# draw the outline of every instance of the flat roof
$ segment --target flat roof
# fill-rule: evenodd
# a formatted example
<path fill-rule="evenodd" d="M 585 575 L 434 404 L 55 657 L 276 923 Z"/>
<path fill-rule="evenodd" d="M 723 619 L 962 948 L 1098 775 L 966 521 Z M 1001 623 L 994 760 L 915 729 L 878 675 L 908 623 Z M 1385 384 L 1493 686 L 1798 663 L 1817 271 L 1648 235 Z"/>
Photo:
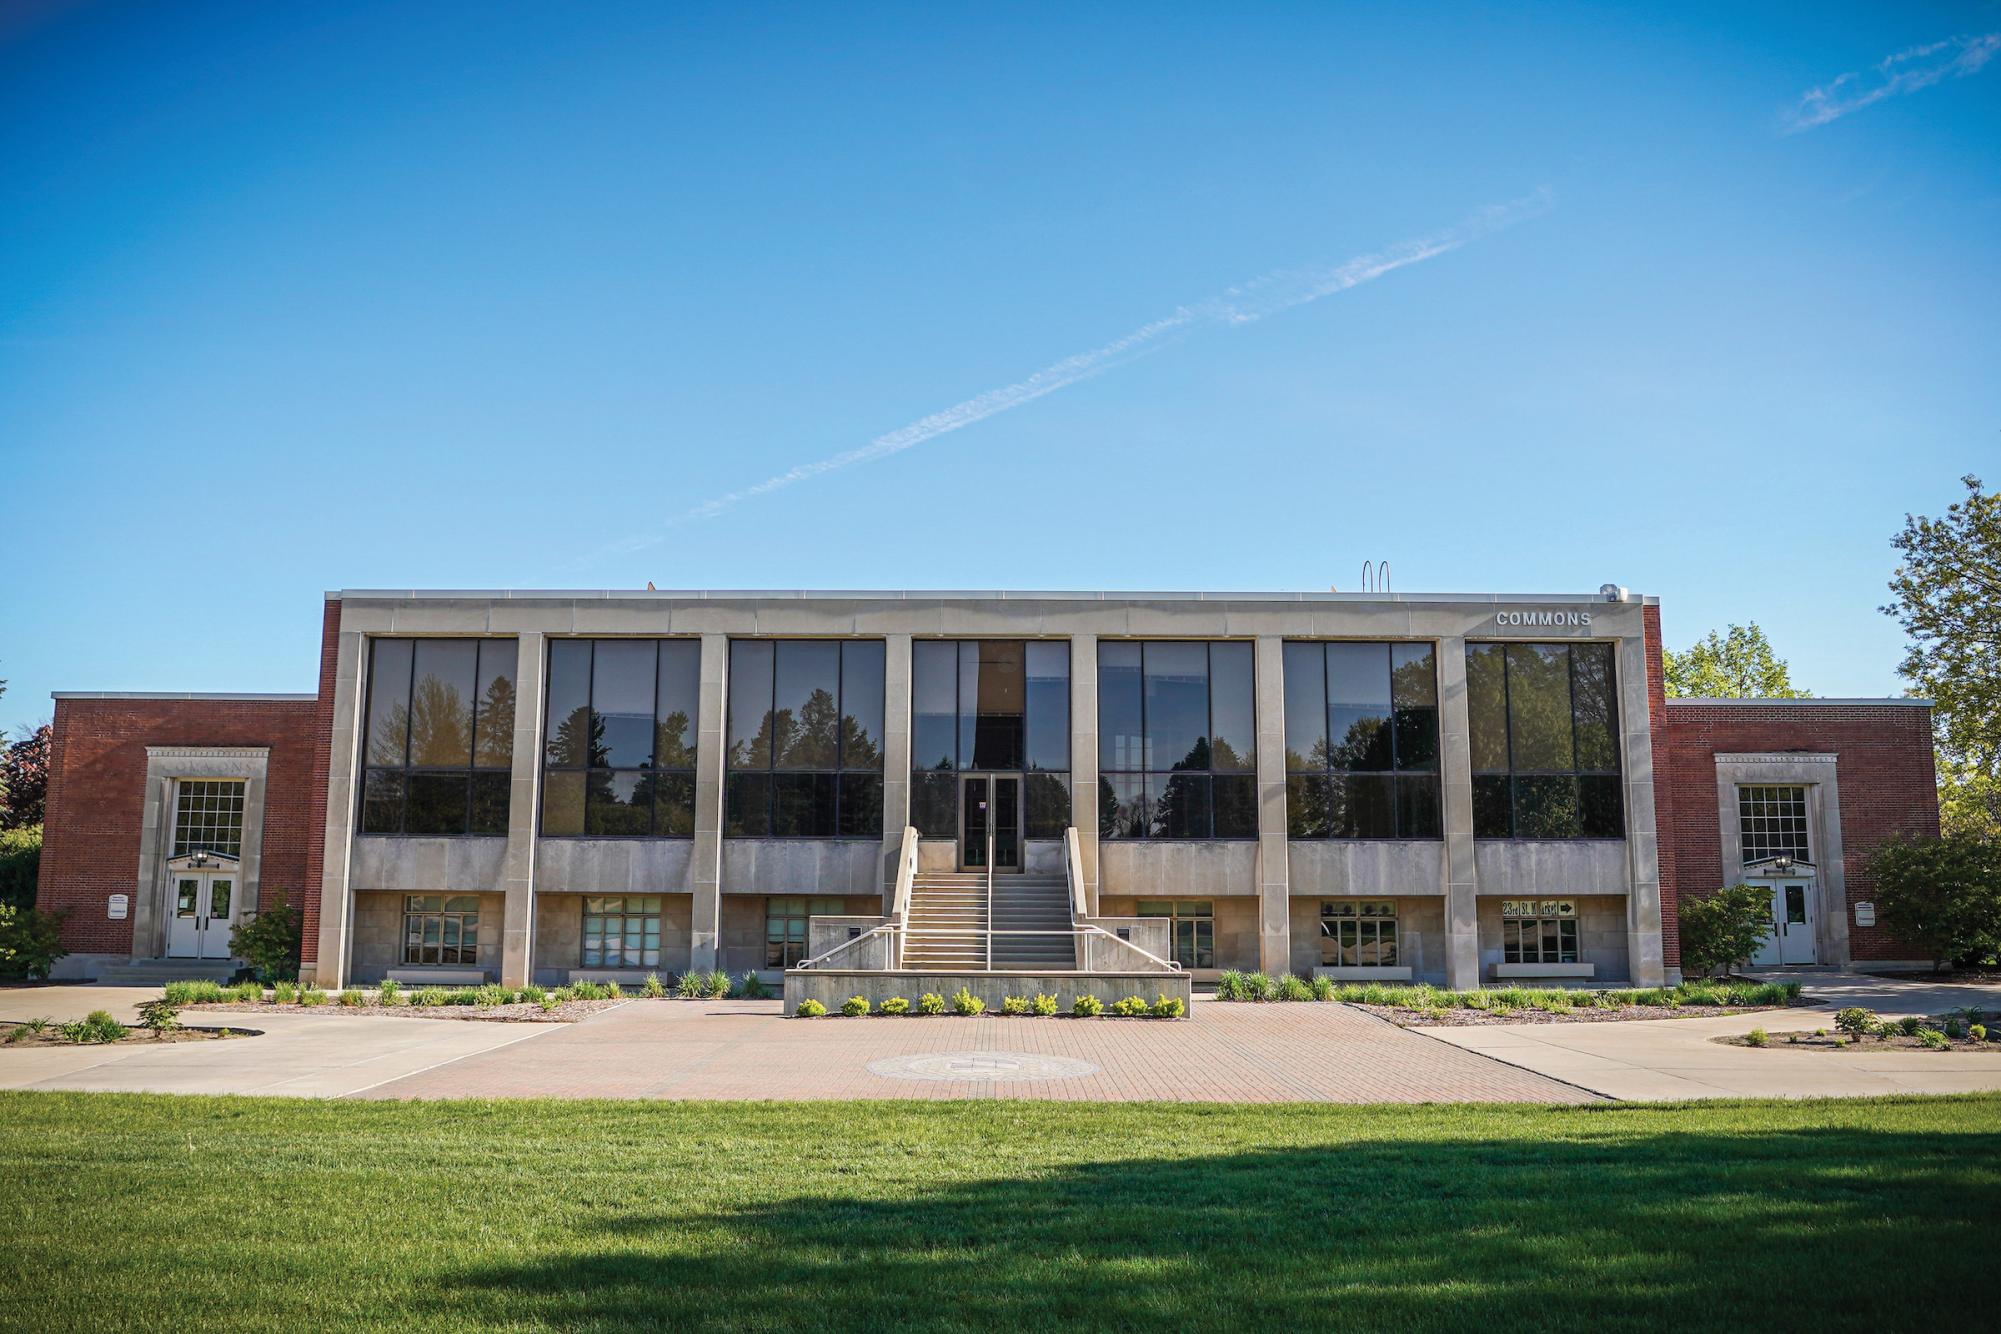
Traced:
<path fill-rule="evenodd" d="M 625 589 L 570 590 L 448 589 L 347 589 L 326 591 L 326 600 L 599 600 L 622 599 L 676 601 L 714 600 L 971 601 L 983 600 L 1052 601 L 1334 602 L 1603 605 L 1658 605 L 1658 597 L 1629 593 L 1623 604 L 1598 593 L 1441 593 L 1264 591 L 895 590 L 671 590 Z"/>
<path fill-rule="evenodd" d="M 1811 697 L 1799 698 L 1777 697 L 1668 697 L 1666 703 L 1670 706 L 1755 706 L 1759 707 L 1780 706 L 1820 707 L 1825 706 L 1862 706 L 1933 707 L 1934 700 L 1917 697 Z"/>
<path fill-rule="evenodd" d="M 313 693 L 198 692 L 174 691 L 52 691 L 51 699 L 94 699 L 246 701 L 304 701 L 315 700 L 319 697 Z"/>

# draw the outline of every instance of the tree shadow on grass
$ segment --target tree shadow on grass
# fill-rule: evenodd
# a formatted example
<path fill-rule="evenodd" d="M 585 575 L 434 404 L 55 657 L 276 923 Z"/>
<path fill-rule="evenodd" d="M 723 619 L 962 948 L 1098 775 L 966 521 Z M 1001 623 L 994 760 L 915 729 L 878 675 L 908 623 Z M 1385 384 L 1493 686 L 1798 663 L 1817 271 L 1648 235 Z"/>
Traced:
<path fill-rule="evenodd" d="M 1993 1275 L 1982 1255 L 2001 1220 L 2001 1137 L 1814 1129 L 1738 1135 L 1672 1134 L 1580 1142 L 1503 1140 L 1355 1141 L 1328 1147 L 1090 1163 L 917 1190 L 891 1183 L 668 1215 L 614 1210 L 600 1227 L 523 1261 L 439 1276 L 435 1310 L 464 1319 L 604 1328 L 1278 1327 L 1606 1329 L 1733 1321 L 1769 1328 L 1987 1327 Z"/>

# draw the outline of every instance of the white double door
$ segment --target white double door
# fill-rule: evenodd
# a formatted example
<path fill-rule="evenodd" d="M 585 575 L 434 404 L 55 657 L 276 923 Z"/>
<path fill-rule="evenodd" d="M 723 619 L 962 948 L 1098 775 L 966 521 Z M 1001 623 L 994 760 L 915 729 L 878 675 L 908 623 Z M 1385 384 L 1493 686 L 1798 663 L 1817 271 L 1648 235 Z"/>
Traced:
<path fill-rule="evenodd" d="M 1752 962 L 1759 966 L 1809 965 L 1817 963 L 1815 883 L 1812 879 L 1788 878 L 1784 879 L 1751 879 L 1745 883 L 1767 889 L 1770 893 L 1771 911 L 1771 930 L 1752 957 Z"/>
<path fill-rule="evenodd" d="M 167 954 L 174 958 L 226 959 L 230 957 L 229 939 L 236 919 L 237 877 L 235 872 L 224 873 L 170 872 L 171 913 Z"/>

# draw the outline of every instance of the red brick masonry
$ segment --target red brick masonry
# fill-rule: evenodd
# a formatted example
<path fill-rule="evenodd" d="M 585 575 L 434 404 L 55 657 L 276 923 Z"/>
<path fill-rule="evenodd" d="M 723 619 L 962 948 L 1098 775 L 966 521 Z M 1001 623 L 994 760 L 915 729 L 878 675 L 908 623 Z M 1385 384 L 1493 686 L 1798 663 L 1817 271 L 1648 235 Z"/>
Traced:
<path fill-rule="evenodd" d="M 312 791 L 324 791 L 314 753 L 315 701 L 146 698 L 58 698 L 55 706 L 44 848 L 41 861 L 37 907 L 71 910 L 62 938 L 70 953 L 131 954 L 133 919 L 108 921 L 105 907 L 110 893 L 136 894 L 148 746 L 263 746 L 269 748 L 259 892 L 268 906 L 279 892 L 295 904 L 305 900 L 309 852 L 319 841 L 309 818 Z"/>
<path fill-rule="evenodd" d="M 1775 700 L 1752 703 L 1675 703 L 1665 706 L 1666 767 L 1661 767 L 1660 733 L 1656 733 L 1656 800 L 1666 932 L 1674 928 L 1668 905 L 1684 895 L 1703 895 L 1723 886 L 1723 870 L 1713 757 L 1718 753 L 1793 752 L 1836 754 L 1845 883 L 1850 910 L 1850 950 L 1855 960 L 1904 960 L 1915 956 L 1877 927 L 1854 926 L 1851 904 L 1873 898 L 1873 882 L 1866 865 L 1870 850 L 1898 832 L 1936 836 L 1939 828 L 1930 709 L 1905 702 L 1832 702 Z M 1671 936 L 1667 945 L 1669 966 L 1679 962 Z"/>

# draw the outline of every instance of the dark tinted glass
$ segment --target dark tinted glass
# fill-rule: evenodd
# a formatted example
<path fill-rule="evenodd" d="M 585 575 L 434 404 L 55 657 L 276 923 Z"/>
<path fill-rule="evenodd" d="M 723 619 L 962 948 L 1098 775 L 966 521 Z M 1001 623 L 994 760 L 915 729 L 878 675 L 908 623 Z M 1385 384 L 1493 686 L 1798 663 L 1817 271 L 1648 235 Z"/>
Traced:
<path fill-rule="evenodd" d="M 1390 721 L 1391 708 L 1390 655 L 1387 644 L 1333 643 L 1327 644 L 1328 735 L 1333 769 L 1386 771 L 1392 768 Z"/>
<path fill-rule="evenodd" d="M 515 640 L 482 640 L 478 642 L 477 660 L 474 765 L 480 768 L 507 769 L 511 767 L 516 698 L 514 680 L 518 647 Z"/>
<path fill-rule="evenodd" d="M 1438 719 L 1435 663 L 1431 645 L 1397 644 L 1390 646 L 1395 764 L 1399 771 L 1436 770 L 1438 761 Z"/>
<path fill-rule="evenodd" d="M 613 772 L 600 770 L 589 773 L 587 785 L 585 832 L 591 835 L 623 836 L 649 834 L 652 830 L 652 803 L 650 791 L 642 792 L 640 788 L 642 775 L 636 771 Z"/>
<path fill-rule="evenodd" d="M 509 802 L 512 777 L 507 771 L 480 770 L 471 775 L 470 820 L 468 832 L 475 835 L 503 835 L 508 832 Z"/>
<path fill-rule="evenodd" d="M 1511 644 L 1506 646 L 1507 681 L 1512 767 L 1517 772 L 1572 769 L 1574 762 L 1568 651 L 1564 645 Z"/>
<path fill-rule="evenodd" d="M 408 779 L 409 796 L 404 831 L 409 834 L 460 835 L 467 832 L 469 819 L 469 772 L 463 768 L 453 773 L 412 772 Z"/>
<path fill-rule="evenodd" d="M 1288 642 L 1283 647 L 1286 761 L 1288 770 L 1322 770 L 1328 765 L 1325 666 L 1325 646 L 1317 643 Z"/>
<path fill-rule="evenodd" d="M 765 772 L 729 773 L 725 783 L 725 833 L 734 836 L 768 836 L 771 831 L 770 794 L 771 776 Z"/>
<path fill-rule="evenodd" d="M 836 833 L 837 775 L 830 773 L 805 773 L 779 772 L 772 776 L 772 834 L 777 837 L 829 837 Z"/>
<path fill-rule="evenodd" d="M 690 772 L 656 774 L 651 781 L 655 794 L 655 834 L 674 837 L 692 837 L 694 829 L 695 777 Z"/>
<path fill-rule="evenodd" d="M 1258 832 L 1257 788 L 1254 774 L 1217 774 L 1212 781 L 1213 836 L 1217 838 L 1255 838 Z"/>
<path fill-rule="evenodd" d="M 554 640 L 549 643 L 546 715 L 546 763 L 555 766 L 579 768 L 589 763 L 590 743 L 589 693 L 592 644 L 586 640 Z"/>
<path fill-rule="evenodd" d="M 1587 776 L 1578 779 L 1581 810 L 1580 815 L 1582 836 L 1589 838 L 1618 838 L 1624 836 L 1622 793 L 1622 780 L 1616 776 Z"/>
<path fill-rule="evenodd" d="M 1582 770 L 1614 771 L 1619 767 L 1616 725 L 1618 715 L 1614 688 L 1613 649 L 1610 644 L 1576 644 L 1571 647 L 1576 731 L 1577 767 Z"/>
<path fill-rule="evenodd" d="M 1099 819 L 1101 836 L 1113 838 L 1149 838 L 1152 826 L 1151 809 L 1147 799 L 1145 779 L 1141 774 L 1101 774 Z"/>
<path fill-rule="evenodd" d="M 655 734 L 655 696 L 658 672 L 657 644 L 650 640 L 602 640 L 595 642 L 591 682 L 591 699 L 595 747 L 592 764 L 606 767 L 634 769 L 652 766 Z"/>
<path fill-rule="evenodd" d="M 1038 839 L 1061 838 L 1071 823 L 1071 801 L 1068 773 L 1033 772 L 1025 776 L 1024 807 L 1025 837 Z"/>
<path fill-rule="evenodd" d="M 1468 718 L 1472 770 L 1476 772 L 1504 772 L 1509 766 L 1507 731 L 1508 720 L 1503 646 L 1491 644 L 1474 644 L 1466 648 Z"/>
<path fill-rule="evenodd" d="M 1395 781 L 1397 836 L 1403 838 L 1437 838 L 1442 836 L 1442 816 L 1440 800 L 1439 779 L 1434 775 L 1400 776 Z"/>
<path fill-rule="evenodd" d="M 879 837 L 883 830 L 883 779 L 879 773 L 841 773 L 839 780 L 838 834 L 843 837 Z"/>
<path fill-rule="evenodd" d="M 368 770 L 364 776 L 360 831 L 364 833 L 398 833 L 402 831 L 406 782 L 405 771 L 397 770 Z"/>
<path fill-rule="evenodd" d="M 931 771 L 921 771 L 913 774 L 911 790 L 911 823 L 921 835 L 928 837 L 956 837 L 958 833 L 958 779 L 956 774 Z"/>
<path fill-rule="evenodd" d="M 478 644 L 475 640 L 415 640 L 411 707 L 411 766 L 470 768 L 472 752 L 473 710 L 476 687 Z"/>
<path fill-rule="evenodd" d="M 1334 825 L 1337 835 L 1348 838 L 1373 839 L 1391 838 L 1396 836 L 1392 780 L 1389 776 L 1372 774 L 1335 774 L 1334 779 L 1335 808 Z"/>
<path fill-rule="evenodd" d="M 691 770 L 696 766 L 699 707 L 700 645 L 694 640 L 668 640 L 659 643 L 659 665 L 656 701 L 656 735 L 653 759 L 657 768 Z"/>
<path fill-rule="evenodd" d="M 961 642 L 962 665 L 969 654 L 974 660 L 971 695 L 975 709 L 971 768 L 978 770 L 1017 770 L 1025 767 L 1026 713 L 1026 678 L 1025 645 L 1019 641 L 982 640 Z M 968 681 L 962 666 L 962 689 Z"/>
<path fill-rule="evenodd" d="M 771 714 L 773 683 L 773 642 L 738 640 L 730 643 L 728 682 L 728 767 L 739 769 L 769 769 L 772 755 Z"/>
<path fill-rule="evenodd" d="M 1209 767 L 1208 734 L 1208 645 L 1200 642 L 1154 642 L 1143 645 L 1146 768 L 1158 770 L 1179 769 L 1205 769 Z"/>
<path fill-rule="evenodd" d="M 1142 727 L 1143 682 L 1140 644 L 1128 642 L 1101 642 L 1099 646 L 1099 723 L 1101 771 L 1144 770 L 1146 757 Z"/>
<path fill-rule="evenodd" d="M 1070 691 L 1069 646 L 1066 642 L 1040 641 L 1026 644 L 1026 763 L 1030 769 L 1056 772 L 1070 769 Z"/>
<path fill-rule="evenodd" d="M 775 644 L 775 698 L 772 729 L 775 769 L 832 769 L 838 766 L 840 643 L 833 641 L 789 640 Z"/>
<path fill-rule="evenodd" d="M 585 774 L 582 770 L 545 772 L 543 783 L 542 833 L 553 836 L 580 835 L 584 830 L 584 812 Z"/>
<path fill-rule="evenodd" d="M 1582 831 L 1578 799 L 1578 780 L 1573 775 L 1555 776 L 1525 776 L 1515 778 L 1515 837 L 1525 839 L 1578 837 Z"/>
<path fill-rule="evenodd" d="M 1152 774 L 1149 778 L 1149 792 L 1153 807 L 1152 837 L 1173 838 L 1211 838 L 1210 778 L 1205 774 L 1191 773 Z"/>
<path fill-rule="evenodd" d="M 851 641 L 840 644 L 841 768 L 853 770 L 881 770 L 885 699 L 885 645 L 880 641 Z"/>
<path fill-rule="evenodd" d="M 912 763 L 914 769 L 952 770 L 958 767 L 957 731 L 958 647 L 954 641 L 919 641 L 912 644 Z"/>
<path fill-rule="evenodd" d="M 1473 811 L 1475 836 L 1483 838 L 1506 838 L 1511 836 L 1512 827 L 1511 812 L 1510 779 L 1504 774 L 1476 775 L 1473 779 Z"/>
<path fill-rule="evenodd" d="M 1253 645 L 1247 642 L 1220 642 L 1209 645 L 1210 669 L 1210 744 L 1211 768 L 1247 772 L 1255 770 L 1255 682 Z"/>
<path fill-rule="evenodd" d="M 385 639 L 372 642 L 366 751 L 366 764 L 400 768 L 406 763 L 409 731 L 409 701 L 413 641 Z"/>

